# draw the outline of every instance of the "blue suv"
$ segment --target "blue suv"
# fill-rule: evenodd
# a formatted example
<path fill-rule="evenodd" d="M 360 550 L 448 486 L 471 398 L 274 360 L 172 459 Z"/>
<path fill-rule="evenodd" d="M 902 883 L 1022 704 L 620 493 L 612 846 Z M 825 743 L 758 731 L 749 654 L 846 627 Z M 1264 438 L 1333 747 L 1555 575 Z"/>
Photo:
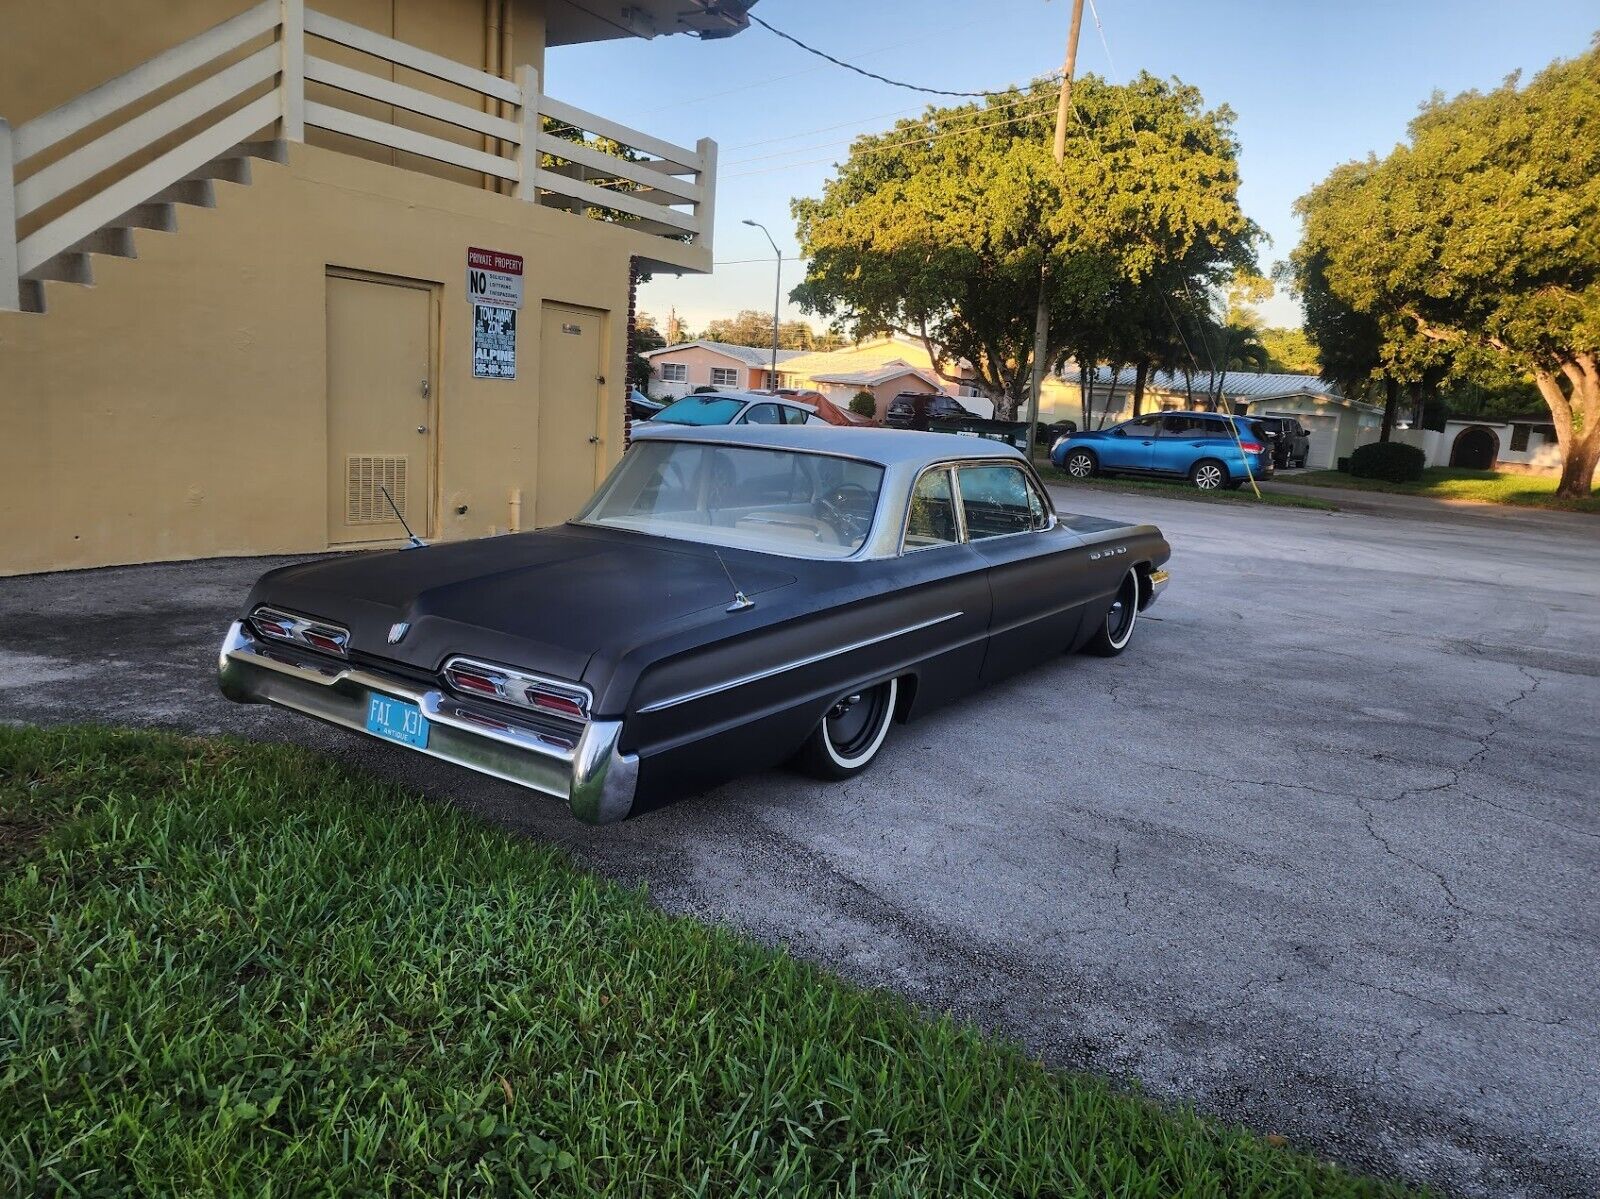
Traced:
<path fill-rule="evenodd" d="M 1202 490 L 1239 487 L 1251 473 L 1258 479 L 1273 475 L 1273 456 L 1267 436 L 1248 418 L 1216 413 L 1183 411 L 1148 414 L 1103 430 L 1076 432 L 1055 441 L 1049 456 L 1054 465 L 1076 479 L 1116 474 L 1185 478 Z"/>

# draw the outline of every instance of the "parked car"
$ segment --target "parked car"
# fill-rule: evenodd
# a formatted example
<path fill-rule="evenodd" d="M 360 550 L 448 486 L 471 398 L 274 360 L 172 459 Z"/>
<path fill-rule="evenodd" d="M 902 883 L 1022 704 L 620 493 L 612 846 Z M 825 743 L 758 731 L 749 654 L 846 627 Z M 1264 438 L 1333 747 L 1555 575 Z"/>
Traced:
<path fill-rule="evenodd" d="M 1170 547 L 1156 527 L 1057 514 L 1031 466 L 1013 449 L 986 441 L 914 432 L 748 425 L 736 427 L 655 426 L 628 451 L 581 513 L 569 523 L 536 532 L 308 562 L 267 571 L 254 586 L 220 648 L 220 688 L 232 701 L 271 703 L 562 799 L 582 821 L 611 822 L 724 780 L 791 760 L 822 779 L 847 779 L 871 765 L 896 719 L 907 720 L 986 683 L 1074 648 L 1114 656 L 1129 646 L 1138 616 L 1163 590 Z"/>
<path fill-rule="evenodd" d="M 646 420 L 651 419 L 666 407 L 665 403 L 653 400 L 637 389 L 631 389 L 625 403 L 625 414 L 628 420 Z"/>
<path fill-rule="evenodd" d="M 1035 445 L 1049 450 L 1061 437 L 1068 436 L 1077 430 L 1076 423 L 1070 420 L 1063 419 L 1049 423 L 1037 422 L 1035 430 Z"/>
<path fill-rule="evenodd" d="M 1052 463 L 1076 479 L 1118 474 L 1187 478 L 1201 490 L 1239 487 L 1248 477 L 1269 478 L 1274 470 L 1267 437 L 1254 419 L 1223 414 L 1186 411 L 1148 414 L 1099 431 L 1079 431 L 1057 440 L 1050 453 Z"/>
<path fill-rule="evenodd" d="M 810 407 L 798 402 L 781 398 L 768 393 L 727 391 L 684 396 L 670 404 L 652 418 L 652 423 L 675 425 L 786 424 L 790 425 L 827 424 Z"/>
<path fill-rule="evenodd" d="M 1262 428 L 1271 439 L 1275 468 L 1280 469 L 1295 467 L 1304 467 L 1309 454 L 1310 432 L 1293 417 L 1263 416 L 1252 416 L 1248 419 Z"/>
<path fill-rule="evenodd" d="M 954 398 L 942 393 L 919 393 L 903 392 L 891 399 L 885 410 L 885 424 L 892 428 L 927 430 L 932 419 L 970 418 L 974 415 Z"/>

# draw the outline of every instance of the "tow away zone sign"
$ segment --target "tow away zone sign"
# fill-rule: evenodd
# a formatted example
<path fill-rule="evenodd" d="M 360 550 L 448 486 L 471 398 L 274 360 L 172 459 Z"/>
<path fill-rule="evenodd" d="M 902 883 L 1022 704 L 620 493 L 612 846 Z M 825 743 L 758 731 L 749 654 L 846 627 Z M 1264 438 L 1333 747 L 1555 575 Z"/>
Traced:
<path fill-rule="evenodd" d="M 516 309 L 522 306 L 524 261 L 523 256 L 469 246 L 467 266 L 468 300 L 474 304 Z"/>

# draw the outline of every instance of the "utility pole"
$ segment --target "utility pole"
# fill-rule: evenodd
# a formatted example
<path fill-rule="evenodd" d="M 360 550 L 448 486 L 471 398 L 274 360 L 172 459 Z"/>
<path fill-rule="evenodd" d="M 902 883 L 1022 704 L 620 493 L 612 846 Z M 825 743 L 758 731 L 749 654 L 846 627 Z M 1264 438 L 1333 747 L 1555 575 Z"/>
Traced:
<path fill-rule="evenodd" d="M 1041 268 L 1040 289 L 1036 313 L 1036 325 L 1031 377 L 1031 396 L 1027 435 L 1028 458 L 1031 464 L 1033 458 L 1045 376 L 1049 336 L 1048 280 L 1049 274 L 1048 257 Z M 1085 0 L 1074 0 L 1059 96 L 1054 138 L 1054 159 L 1059 166 L 1064 160 L 1067 121 L 1071 102 L 1070 95 Z"/>

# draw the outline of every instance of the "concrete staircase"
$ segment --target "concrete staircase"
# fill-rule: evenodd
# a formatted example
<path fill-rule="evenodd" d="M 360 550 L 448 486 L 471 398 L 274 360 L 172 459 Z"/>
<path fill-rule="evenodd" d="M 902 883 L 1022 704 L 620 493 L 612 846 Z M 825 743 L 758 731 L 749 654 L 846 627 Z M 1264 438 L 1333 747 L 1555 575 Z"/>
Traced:
<path fill-rule="evenodd" d="M 136 229 L 174 234 L 179 229 L 179 207 L 214 208 L 218 181 L 247 187 L 252 181 L 252 159 L 286 165 L 288 149 L 282 138 L 244 143 L 164 188 L 38 266 L 19 276 L 19 308 L 30 313 L 46 312 L 46 283 L 93 286 L 93 257 L 99 255 L 132 259 L 138 257 L 134 233 Z"/>

